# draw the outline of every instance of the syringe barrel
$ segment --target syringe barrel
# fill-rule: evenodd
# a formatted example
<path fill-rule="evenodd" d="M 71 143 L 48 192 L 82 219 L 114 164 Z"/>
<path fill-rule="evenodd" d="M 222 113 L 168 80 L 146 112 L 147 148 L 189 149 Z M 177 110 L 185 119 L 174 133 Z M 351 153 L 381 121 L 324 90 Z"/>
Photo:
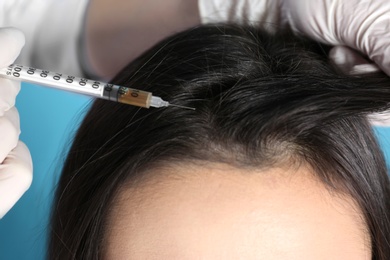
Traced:
<path fill-rule="evenodd" d="M 19 80 L 50 87 L 95 97 L 131 105 L 148 108 L 151 106 L 152 93 L 111 84 L 103 82 L 86 79 L 63 74 L 24 66 L 15 64 L 13 64 L 6 68 L 0 69 L 0 76 L 14 80 Z"/>
<path fill-rule="evenodd" d="M 17 80 L 50 87 L 86 95 L 94 97 L 101 97 L 104 83 L 100 82 L 63 74 L 29 67 L 20 65 L 13 64 L 5 68 L 0 68 L 0 76 L 14 80 Z"/>

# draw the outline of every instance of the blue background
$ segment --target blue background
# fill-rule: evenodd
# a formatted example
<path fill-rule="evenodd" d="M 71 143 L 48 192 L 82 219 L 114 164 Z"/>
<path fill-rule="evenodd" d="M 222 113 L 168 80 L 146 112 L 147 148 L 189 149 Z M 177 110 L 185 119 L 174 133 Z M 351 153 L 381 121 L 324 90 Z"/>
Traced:
<path fill-rule="evenodd" d="M 27 144 L 31 152 L 34 166 L 34 175 L 31 187 L 18 202 L 0 221 L 0 259 L 20 260 L 27 259 L 44 259 L 46 247 L 50 206 L 55 188 L 55 184 L 60 173 L 62 163 L 73 134 L 82 118 L 83 114 L 91 100 L 87 97 L 58 90 L 45 88 L 23 83 L 21 91 L 18 96 L 16 104 L 20 115 L 22 133 L 20 139 Z"/>
<path fill-rule="evenodd" d="M 6 216 L 0 222 L 0 259 L 22 260 L 27 259 L 44 259 L 47 239 L 50 205 L 59 173 L 72 137 L 90 102 L 88 98 L 78 95 L 23 83 L 22 89 L 17 99 L 17 106 L 20 114 L 22 131 L 21 138 L 30 148 L 34 164 L 34 179 L 31 187 Z M 390 128 L 375 128 L 386 155 L 390 163 Z"/>

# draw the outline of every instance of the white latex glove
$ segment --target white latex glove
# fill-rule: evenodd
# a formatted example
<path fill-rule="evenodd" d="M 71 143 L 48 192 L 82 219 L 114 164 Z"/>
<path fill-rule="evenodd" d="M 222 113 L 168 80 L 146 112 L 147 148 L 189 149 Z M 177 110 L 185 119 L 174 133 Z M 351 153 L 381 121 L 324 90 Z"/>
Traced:
<path fill-rule="evenodd" d="M 281 28 L 289 26 L 297 33 L 327 44 L 348 46 L 366 55 L 390 76 L 390 0 L 385 0 L 198 0 L 200 14 L 202 23 L 219 22 L 233 22 L 254 24 L 270 31 L 274 32 Z M 353 69 L 349 59 L 344 61 L 349 62 L 348 66 L 353 70 L 359 71 L 359 68 Z M 342 57 L 337 63 L 343 63 Z M 370 71 L 376 66 L 371 66 Z M 354 61 L 360 58 L 353 58 Z M 347 56 L 352 55 L 348 52 Z"/>
<path fill-rule="evenodd" d="M 202 23 L 221 22 L 233 22 L 257 25 L 271 32 L 275 32 L 281 27 L 291 27 L 293 31 L 324 43 L 337 46 L 330 51 L 330 58 L 345 74 L 363 74 L 382 70 L 390 76 L 390 0 L 198 0 L 200 14 Z M 390 126 L 390 112 L 378 114 L 373 114 L 369 118 L 373 125 Z M 366 55 L 369 59 L 361 55 Z"/>
<path fill-rule="evenodd" d="M 281 15 L 282 23 L 286 23 L 290 25 L 294 31 L 300 33 L 318 41 L 332 45 L 344 45 L 354 49 L 366 55 L 373 61 L 386 73 L 390 75 L 390 0 L 281 0 Z M 373 70 L 375 66 L 367 67 L 361 66 L 364 62 L 358 57 L 345 60 L 353 73 L 358 73 L 363 68 L 363 72 Z M 343 56 L 351 56 L 353 52 L 341 53 L 345 50 L 340 50 L 336 51 Z M 360 67 L 354 68 L 351 65 L 351 60 L 357 60 Z M 342 64 L 343 60 L 338 57 L 338 63 Z"/>
<path fill-rule="evenodd" d="M 19 141 L 20 128 L 19 115 L 17 110 L 14 106 L 16 96 L 20 89 L 20 83 L 6 79 L 0 78 L 0 218 L 2 218 L 30 186 L 32 179 L 32 162 L 30 153 L 25 144 Z M 0 67 L 3 68 L 14 62 L 25 43 L 25 39 L 22 32 L 13 28 L 0 28 Z"/>

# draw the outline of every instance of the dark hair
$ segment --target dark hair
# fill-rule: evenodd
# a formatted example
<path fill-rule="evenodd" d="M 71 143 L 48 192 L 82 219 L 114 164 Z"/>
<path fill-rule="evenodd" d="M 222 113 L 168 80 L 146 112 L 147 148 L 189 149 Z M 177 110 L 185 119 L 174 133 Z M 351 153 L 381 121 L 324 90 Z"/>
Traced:
<path fill-rule="evenodd" d="M 195 111 L 171 107 L 163 109 L 146 109 L 100 100 L 96 100 L 79 128 L 65 163 L 53 207 L 49 253 L 49 259 L 99 259 L 102 255 L 106 218 L 113 200 L 121 186 L 127 183 L 135 183 L 145 177 L 145 170 L 166 163 L 178 161 L 205 160 L 215 162 L 224 162 L 241 167 L 268 167 L 288 161 L 305 162 L 312 166 L 320 179 L 332 190 L 352 196 L 361 208 L 372 240 L 373 260 L 384 260 L 390 257 L 390 186 L 383 157 L 366 117 L 367 113 L 380 111 L 390 107 L 390 84 L 386 77 L 352 77 L 341 75 L 328 62 L 325 50 L 319 44 L 298 38 L 286 33 L 270 35 L 256 28 L 230 25 L 210 25 L 191 29 L 173 36 L 161 42 L 122 70 L 112 82 L 116 84 L 146 90 L 173 103 L 196 108 Z"/>

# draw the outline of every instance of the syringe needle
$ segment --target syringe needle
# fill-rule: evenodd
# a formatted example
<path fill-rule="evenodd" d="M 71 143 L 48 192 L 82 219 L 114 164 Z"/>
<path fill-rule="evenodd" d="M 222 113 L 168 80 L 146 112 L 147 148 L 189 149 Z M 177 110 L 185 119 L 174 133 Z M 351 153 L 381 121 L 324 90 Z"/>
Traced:
<path fill-rule="evenodd" d="M 194 108 L 185 106 L 177 105 L 169 103 L 169 106 L 172 106 L 180 108 L 192 110 L 197 110 Z"/>

